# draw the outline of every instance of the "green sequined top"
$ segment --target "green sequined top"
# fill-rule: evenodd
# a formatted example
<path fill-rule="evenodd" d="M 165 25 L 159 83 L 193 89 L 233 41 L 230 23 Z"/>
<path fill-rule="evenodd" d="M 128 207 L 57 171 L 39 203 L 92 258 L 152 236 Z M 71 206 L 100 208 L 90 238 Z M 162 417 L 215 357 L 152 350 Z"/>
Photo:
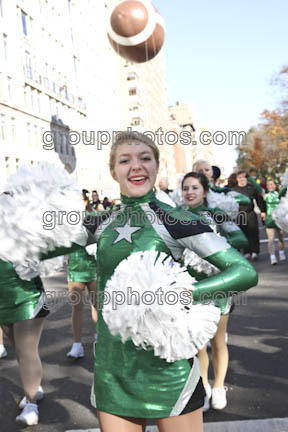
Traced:
<path fill-rule="evenodd" d="M 287 187 L 283 188 L 278 193 L 276 190 L 269 193 L 264 197 L 266 204 L 266 213 L 265 224 L 266 228 L 278 228 L 272 216 L 273 212 L 280 202 L 280 198 L 285 195 L 286 191 L 287 193 Z"/>
<path fill-rule="evenodd" d="M 213 296 L 220 291 L 226 295 L 230 292 L 243 291 L 257 284 L 257 274 L 253 266 L 227 243 L 226 239 L 214 233 L 210 227 L 201 223 L 198 217 L 191 213 L 185 215 L 182 211 L 163 204 L 156 199 L 154 192 L 150 191 L 147 195 L 139 198 L 121 196 L 123 204 L 113 218 L 107 214 L 86 225 L 89 230 L 94 233 L 97 243 L 98 283 L 99 294 L 103 293 L 107 282 L 120 262 L 134 252 L 154 250 L 165 253 L 179 261 L 185 248 L 190 248 L 200 256 L 216 266 L 221 271 L 217 275 L 196 283 L 193 298 L 200 301 L 213 301 Z M 187 385 L 186 393 L 192 397 L 193 410 L 203 405 L 203 393 L 200 400 L 193 400 L 193 392 L 200 379 L 200 370 L 196 373 L 196 362 L 194 358 L 194 371 L 191 376 L 191 365 L 187 359 L 170 363 L 154 356 L 153 352 L 137 348 L 130 340 L 123 344 L 119 336 L 112 336 L 103 318 L 101 310 L 105 296 L 99 302 L 98 324 L 98 341 L 95 354 L 94 393 L 97 409 L 117 415 L 144 418 L 157 418 L 179 415 L 179 406 Z M 195 386 L 189 384 L 192 375 Z"/>

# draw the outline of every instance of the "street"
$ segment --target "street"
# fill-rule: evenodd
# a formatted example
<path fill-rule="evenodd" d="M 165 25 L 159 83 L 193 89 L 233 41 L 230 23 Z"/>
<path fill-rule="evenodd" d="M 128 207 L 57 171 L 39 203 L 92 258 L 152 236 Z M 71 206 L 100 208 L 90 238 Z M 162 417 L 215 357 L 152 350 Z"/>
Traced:
<path fill-rule="evenodd" d="M 226 384 L 228 388 L 228 406 L 222 411 L 211 410 L 203 416 L 205 423 L 261 419 L 276 419 L 288 417 L 287 389 L 288 383 L 287 365 L 288 359 L 287 303 L 288 299 L 288 260 L 271 267 L 267 250 L 267 243 L 261 243 L 261 253 L 258 261 L 253 263 L 259 273 L 259 285 L 247 292 L 246 304 L 236 306 L 230 318 L 228 332 L 228 341 L 230 360 Z M 71 308 L 66 299 L 58 301 L 46 321 L 40 344 L 40 354 L 43 364 L 43 385 L 46 397 L 39 403 L 40 425 L 24 429 L 39 432 L 49 432 L 98 428 L 98 423 L 94 408 L 90 404 L 90 394 L 93 372 L 92 344 L 95 332 L 90 317 L 89 306 L 85 306 L 85 320 L 83 338 L 85 358 L 77 360 L 67 359 L 66 354 L 72 345 Z M 1 388 L 0 399 L 1 429 L 7 432 L 12 432 L 23 429 L 15 423 L 15 417 L 20 413 L 17 404 L 22 397 L 22 393 L 18 370 L 12 348 L 6 339 L 5 343 L 9 357 L 0 360 L 0 384 Z M 66 291 L 66 277 L 64 272 L 43 280 L 47 292 Z M 261 237 L 265 236 L 261 228 Z"/>

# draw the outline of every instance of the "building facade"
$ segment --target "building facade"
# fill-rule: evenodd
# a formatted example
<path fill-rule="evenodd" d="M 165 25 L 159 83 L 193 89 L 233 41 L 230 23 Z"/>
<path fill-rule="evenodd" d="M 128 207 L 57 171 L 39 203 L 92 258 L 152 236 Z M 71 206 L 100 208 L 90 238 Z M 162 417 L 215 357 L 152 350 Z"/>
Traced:
<path fill-rule="evenodd" d="M 135 64 L 127 62 L 117 55 L 109 44 L 106 32 L 106 23 L 110 8 L 115 4 L 114 0 L 0 0 L 0 189 L 4 186 L 7 177 L 24 164 L 33 165 L 43 160 L 61 164 L 78 180 L 80 187 L 90 190 L 97 189 L 100 196 L 119 197 L 118 184 L 111 178 L 108 167 L 109 147 L 114 131 L 125 130 L 130 126 L 133 130 L 159 132 L 161 138 L 156 137 L 160 151 L 160 175 L 169 177 L 173 183 L 177 172 L 174 146 L 164 138 L 171 129 L 168 107 L 165 55 L 163 50 L 152 60 L 143 64 Z"/>
<path fill-rule="evenodd" d="M 102 193 L 115 189 L 107 170 L 108 148 L 100 145 L 97 131 L 104 131 L 109 133 L 120 128 L 120 101 L 118 89 L 118 80 L 115 56 L 107 40 L 105 23 L 108 11 L 106 2 L 87 0 L 79 1 L 53 0 L 0 0 L 0 158 L 0 184 L 22 164 L 32 165 L 43 160 L 64 165 L 77 179 L 81 187 L 89 189 L 102 189 Z"/>

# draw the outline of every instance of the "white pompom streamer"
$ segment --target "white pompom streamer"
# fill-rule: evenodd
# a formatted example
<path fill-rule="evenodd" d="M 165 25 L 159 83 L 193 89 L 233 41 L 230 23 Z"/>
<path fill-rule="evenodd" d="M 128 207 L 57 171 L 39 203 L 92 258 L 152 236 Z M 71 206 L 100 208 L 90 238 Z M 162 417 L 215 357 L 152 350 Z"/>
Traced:
<path fill-rule="evenodd" d="M 14 268 L 20 278 L 24 280 L 30 280 L 40 275 L 42 277 L 47 277 L 52 276 L 59 272 L 63 270 L 64 264 L 64 256 L 59 256 L 61 257 L 57 257 L 42 261 L 36 260 L 34 261 L 30 260 L 26 265 L 20 264 L 14 264 Z"/>
<path fill-rule="evenodd" d="M 193 269 L 198 272 L 207 274 L 209 276 L 217 274 L 219 272 L 218 268 L 211 264 L 207 261 L 198 256 L 196 253 L 188 249 L 185 249 L 183 254 L 184 264 L 186 267 L 189 266 Z"/>
<path fill-rule="evenodd" d="M 0 259 L 12 262 L 22 275 L 26 274 L 26 279 L 28 274 L 22 267 L 32 269 L 31 276 L 39 266 L 39 255 L 52 250 L 59 246 L 69 247 L 74 243 L 84 246 L 87 240 L 87 230 L 83 227 L 81 191 L 72 176 L 63 168 L 59 168 L 44 162 L 35 167 L 21 167 L 15 175 L 11 176 L 4 189 L 11 194 L 0 194 L 0 214 L 1 218 L 0 235 Z M 67 216 L 70 212 L 79 213 L 79 223 L 73 225 Z M 52 218 L 52 226 L 47 227 Z M 43 218 L 49 216 L 47 220 Z"/>
<path fill-rule="evenodd" d="M 231 191 L 226 194 L 223 192 L 220 193 L 209 190 L 209 192 L 206 197 L 209 209 L 210 208 L 215 208 L 217 207 L 224 211 L 231 219 L 235 219 L 236 218 L 239 211 L 239 205 L 235 199 L 236 194 L 238 193 Z"/>
<path fill-rule="evenodd" d="M 272 216 L 278 227 L 287 232 L 288 232 L 288 197 L 287 195 L 283 197 L 282 197 L 279 204 L 278 205 L 274 211 L 273 210 Z"/>
<path fill-rule="evenodd" d="M 97 247 L 96 243 L 93 244 L 89 245 L 85 247 L 86 252 L 91 256 L 93 256 L 95 259 L 97 255 Z"/>
<path fill-rule="evenodd" d="M 103 317 L 112 335 L 120 335 L 123 344 L 130 338 L 135 345 L 144 349 L 154 349 L 154 355 L 171 362 L 178 360 L 191 358 L 215 335 L 221 311 L 213 305 L 193 305 L 188 292 L 186 291 L 185 301 L 191 303 L 186 307 L 181 294 L 187 290 L 193 291 L 195 279 L 190 276 L 185 268 L 181 266 L 165 254 L 154 251 L 136 252 L 120 263 L 106 286 L 106 291 L 113 300 L 113 294 L 123 292 L 124 303 L 115 305 L 112 300 L 103 306 Z M 165 300 L 165 293 L 171 291 L 177 294 L 178 301 L 173 305 Z M 145 293 L 150 293 L 148 297 L 150 303 L 151 293 L 155 295 L 155 301 L 151 304 L 147 304 Z M 129 300 L 127 293 L 128 287 L 131 287 L 131 291 L 139 294 L 138 298 L 133 294 Z M 163 294 L 162 302 L 156 294 L 161 287 Z"/>
<path fill-rule="evenodd" d="M 174 202 L 167 193 L 161 190 L 158 190 L 156 194 L 156 198 L 160 201 L 166 204 L 172 206 L 170 207 L 174 207 L 177 205 Z"/>

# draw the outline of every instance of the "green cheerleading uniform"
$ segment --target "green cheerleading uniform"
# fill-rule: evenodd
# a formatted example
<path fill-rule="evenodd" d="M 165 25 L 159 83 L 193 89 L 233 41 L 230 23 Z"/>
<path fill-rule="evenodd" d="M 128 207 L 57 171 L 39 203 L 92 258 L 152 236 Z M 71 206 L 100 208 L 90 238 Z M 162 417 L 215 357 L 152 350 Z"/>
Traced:
<path fill-rule="evenodd" d="M 203 204 L 195 208 L 192 208 L 188 206 L 185 209 L 198 216 L 203 223 L 208 223 L 215 227 L 217 232 L 221 235 L 225 237 L 230 245 L 234 248 L 239 250 L 248 247 L 248 242 L 247 238 L 243 232 L 234 222 L 230 220 L 228 216 L 222 209 L 218 208 L 209 208 Z M 221 315 L 228 314 L 230 311 L 231 306 L 229 300 L 231 299 L 228 297 L 226 298 L 220 298 L 218 302 L 214 303 L 220 307 Z M 190 274 L 198 280 L 206 279 L 208 275 L 202 272 L 198 272 L 194 269 L 188 266 L 188 270 Z"/>
<path fill-rule="evenodd" d="M 243 249 L 248 246 L 248 241 L 245 235 L 235 222 L 231 221 L 226 213 L 222 209 L 218 208 L 209 208 L 203 204 L 204 205 L 199 206 L 196 208 L 192 208 L 188 206 L 186 209 L 199 216 L 201 220 L 205 223 L 205 219 L 209 223 L 216 224 L 217 231 L 226 238 L 229 244 L 233 247 L 238 250 Z"/>
<path fill-rule="evenodd" d="M 97 264 L 96 259 L 92 256 L 88 254 L 84 247 L 70 254 L 69 253 L 68 264 L 68 282 L 78 282 L 87 283 L 92 281 L 97 280 L 97 267 L 96 269 Z"/>
<path fill-rule="evenodd" d="M 44 289 L 40 276 L 36 277 L 31 280 L 24 280 L 20 278 L 11 262 L 0 260 L 0 272 L 1 276 L 0 283 L 0 325 L 11 324 L 20 321 L 47 316 L 49 313 L 48 307 L 45 303 L 46 298 Z M 71 253 L 80 248 L 79 244 L 73 243 L 71 247 L 58 247 L 54 250 L 41 255 L 40 259 L 43 260 Z M 88 241 L 89 234 L 87 238 L 87 243 L 91 243 L 91 236 Z"/>
<path fill-rule="evenodd" d="M 46 316 L 49 312 L 45 306 L 45 295 L 42 283 L 40 277 L 36 277 L 30 281 L 20 279 L 14 268 L 12 263 L 0 260 L 0 272 L 1 276 L 0 283 L 0 325 L 10 324 L 19 321 Z"/>
<path fill-rule="evenodd" d="M 103 318 L 102 309 L 107 281 L 111 278 L 117 266 L 131 254 L 141 251 L 154 251 L 163 252 L 179 261 L 185 248 L 189 248 L 218 268 L 220 273 L 208 279 L 197 282 L 193 294 L 194 300 L 212 300 L 213 295 L 220 291 L 228 294 L 230 290 L 246 290 L 257 283 L 257 274 L 253 266 L 227 243 L 226 239 L 214 233 L 208 225 L 204 225 L 197 216 L 190 213 L 185 215 L 179 210 L 166 205 L 157 200 L 152 190 L 144 196 L 139 198 L 121 196 L 123 204 L 119 211 L 113 212 L 97 217 L 85 225 L 94 235 L 97 241 L 98 287 L 99 291 L 98 340 L 95 351 L 94 390 L 92 397 L 98 409 L 115 415 L 142 418 L 161 418 L 188 413 L 203 406 L 205 393 L 201 378 L 200 366 L 197 357 L 187 360 L 181 360 L 170 363 L 155 356 L 152 351 L 137 348 L 130 340 L 122 344 L 120 336 L 112 336 Z"/>
<path fill-rule="evenodd" d="M 264 197 L 266 204 L 266 210 L 265 227 L 268 228 L 279 228 L 276 224 L 272 216 L 273 212 L 280 202 L 280 198 L 286 194 L 287 188 L 285 187 L 280 190 L 280 192 L 277 192 L 276 190 L 269 193 Z"/>

